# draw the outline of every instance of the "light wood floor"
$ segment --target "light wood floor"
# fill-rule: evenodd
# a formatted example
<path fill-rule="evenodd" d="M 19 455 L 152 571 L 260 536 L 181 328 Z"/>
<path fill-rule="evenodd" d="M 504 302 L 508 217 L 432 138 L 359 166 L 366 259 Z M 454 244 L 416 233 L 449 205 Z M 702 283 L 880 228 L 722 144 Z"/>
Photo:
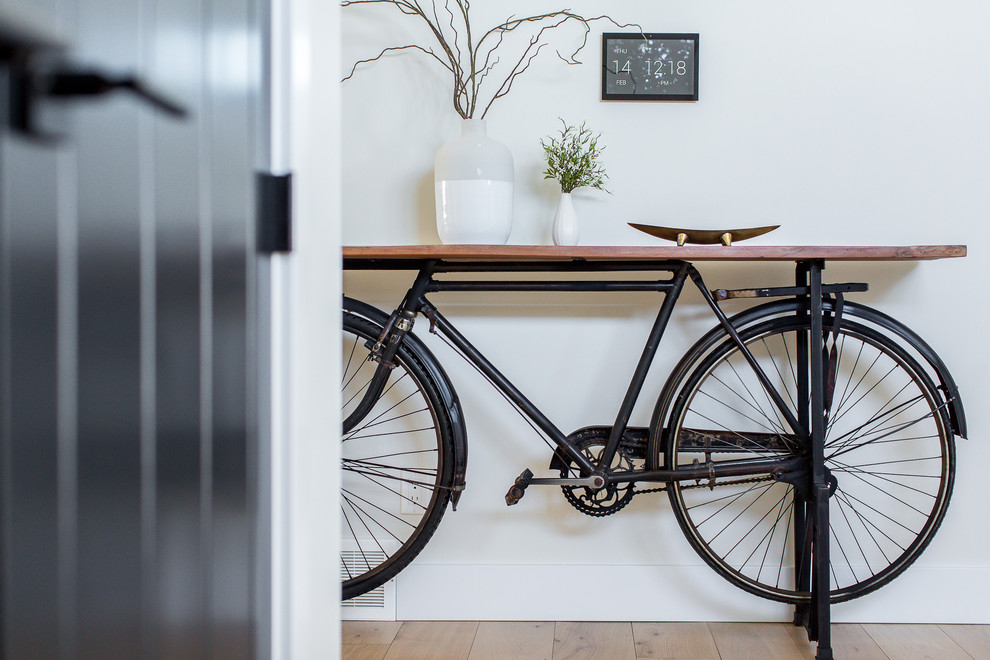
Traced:
<path fill-rule="evenodd" d="M 651 658 L 674 660 L 795 660 L 815 657 L 815 645 L 808 642 L 804 630 L 784 623 L 677 623 L 469 622 L 344 622 L 342 628 L 343 660 L 633 660 Z M 954 625 L 895 625 L 837 624 L 832 627 L 834 657 L 838 659 L 897 660 L 990 660 L 990 626 Z"/>

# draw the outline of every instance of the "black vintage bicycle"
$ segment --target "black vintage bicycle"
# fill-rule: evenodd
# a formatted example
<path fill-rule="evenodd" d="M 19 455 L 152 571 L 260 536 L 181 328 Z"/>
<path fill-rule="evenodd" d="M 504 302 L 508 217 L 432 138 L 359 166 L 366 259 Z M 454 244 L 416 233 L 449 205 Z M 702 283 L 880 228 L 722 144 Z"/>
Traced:
<path fill-rule="evenodd" d="M 856 598 L 883 586 L 904 571 L 928 545 L 943 519 L 952 489 L 955 466 L 954 435 L 966 436 L 965 416 L 955 383 L 932 348 L 908 328 L 877 310 L 846 300 L 846 294 L 867 290 L 867 284 L 823 284 L 823 260 L 809 250 L 810 258 L 791 257 L 797 264 L 795 287 L 711 291 L 689 261 L 644 259 L 636 252 L 592 259 L 579 255 L 561 259 L 386 259 L 345 255 L 345 268 L 415 268 L 419 274 L 398 307 L 391 314 L 346 297 L 343 308 L 342 454 L 343 598 L 348 599 L 385 583 L 410 563 L 431 538 L 449 503 L 455 506 L 465 485 L 468 433 L 455 390 L 439 362 L 412 330 L 417 316 L 480 371 L 550 442 L 549 476 L 537 477 L 527 468 L 509 488 L 506 504 L 516 504 L 530 486 L 558 485 L 569 503 L 587 515 L 604 516 L 621 510 L 638 494 L 665 490 L 679 524 L 692 547 L 721 577 L 755 595 L 796 605 L 823 657 L 828 657 L 828 604 Z M 427 296 L 445 291 L 504 292 L 657 291 L 664 298 L 614 421 L 569 432 L 559 429 L 441 314 Z M 647 428 L 629 426 L 630 417 L 676 304 L 689 281 L 698 289 L 714 316 L 714 327 L 693 344 L 668 376 Z M 662 279 L 449 279 L 450 274 L 493 271 L 511 273 L 619 271 L 660 275 Z M 719 302 L 740 297 L 765 301 L 729 317 Z"/>

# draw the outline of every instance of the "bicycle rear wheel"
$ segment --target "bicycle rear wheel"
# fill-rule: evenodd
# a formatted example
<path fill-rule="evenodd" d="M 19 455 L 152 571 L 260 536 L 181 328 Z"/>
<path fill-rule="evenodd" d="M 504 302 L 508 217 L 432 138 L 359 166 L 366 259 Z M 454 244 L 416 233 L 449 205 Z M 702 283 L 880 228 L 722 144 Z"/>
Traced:
<path fill-rule="evenodd" d="M 943 400 L 929 376 L 903 347 L 873 329 L 846 319 L 835 341 L 834 380 L 825 438 L 826 467 L 838 483 L 830 504 L 829 542 L 831 602 L 841 602 L 869 593 L 894 579 L 920 555 L 941 523 L 951 494 L 955 465 L 954 442 Z M 800 604 L 810 599 L 810 576 L 798 574 L 811 548 L 805 492 L 790 484 L 767 477 L 723 478 L 671 483 L 668 493 L 678 522 L 695 551 L 720 575 L 746 591 L 774 600 Z M 700 348 L 672 407 L 665 448 L 666 466 L 689 466 L 757 457 L 808 457 L 808 440 L 794 436 L 772 403 L 739 348 L 730 339 Z M 790 316 L 763 321 L 741 331 L 742 339 L 793 412 L 810 407 L 808 401 L 799 399 L 800 360 L 808 361 L 809 321 Z"/>
<path fill-rule="evenodd" d="M 386 583 L 414 559 L 430 539 L 444 514 L 454 482 L 450 418 L 426 369 L 406 346 L 400 346 L 382 393 L 361 416 L 352 415 L 368 394 L 369 386 L 380 363 L 370 359 L 370 347 L 382 333 L 380 324 L 344 311 L 343 330 L 341 402 L 343 419 L 341 493 L 341 557 L 342 597 L 347 600 Z"/>

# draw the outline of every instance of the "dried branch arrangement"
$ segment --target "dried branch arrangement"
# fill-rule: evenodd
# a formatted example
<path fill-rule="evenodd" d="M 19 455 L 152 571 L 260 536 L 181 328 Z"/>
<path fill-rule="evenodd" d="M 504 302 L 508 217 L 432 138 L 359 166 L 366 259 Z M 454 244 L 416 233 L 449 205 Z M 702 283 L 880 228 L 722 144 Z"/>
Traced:
<path fill-rule="evenodd" d="M 620 25 L 605 15 L 588 18 L 566 9 L 522 18 L 512 16 L 476 38 L 469 15 L 471 4 L 469 0 L 431 0 L 427 3 L 419 0 L 342 0 L 341 6 L 381 4 L 388 5 L 406 15 L 416 17 L 427 24 L 435 43 L 430 45 L 408 44 L 383 48 L 376 56 L 355 62 L 345 80 L 351 79 L 360 65 L 377 61 L 389 53 L 413 50 L 422 52 L 439 62 L 453 78 L 453 107 L 462 118 L 474 118 L 479 111 L 482 120 L 494 102 L 508 94 L 517 78 L 526 72 L 548 42 L 549 34 L 568 23 L 578 23 L 583 29 L 583 38 L 577 48 L 567 54 L 556 51 L 558 56 L 569 65 L 581 64 L 577 57 L 586 45 L 592 22 L 605 20 L 621 28 L 630 26 Z M 523 51 L 501 65 L 501 51 L 508 49 L 507 37 L 517 31 L 524 32 L 529 29 L 529 39 L 516 46 Z"/>

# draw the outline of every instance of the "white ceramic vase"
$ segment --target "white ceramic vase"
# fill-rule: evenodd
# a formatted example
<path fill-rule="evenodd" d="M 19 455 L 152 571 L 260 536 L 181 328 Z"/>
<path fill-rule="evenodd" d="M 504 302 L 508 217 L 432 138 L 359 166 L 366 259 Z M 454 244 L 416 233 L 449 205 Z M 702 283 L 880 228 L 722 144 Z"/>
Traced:
<path fill-rule="evenodd" d="M 574 246 L 578 244 L 580 230 L 576 213 L 574 207 L 571 193 L 561 193 L 557 209 L 554 218 L 552 230 L 553 243 L 558 246 Z"/>
<path fill-rule="evenodd" d="M 438 233 L 443 244 L 505 244 L 511 231 L 514 169 L 512 156 L 507 147 L 487 136 L 485 120 L 465 119 L 462 123 L 462 134 L 442 146 L 435 156 L 435 189 Z"/>

